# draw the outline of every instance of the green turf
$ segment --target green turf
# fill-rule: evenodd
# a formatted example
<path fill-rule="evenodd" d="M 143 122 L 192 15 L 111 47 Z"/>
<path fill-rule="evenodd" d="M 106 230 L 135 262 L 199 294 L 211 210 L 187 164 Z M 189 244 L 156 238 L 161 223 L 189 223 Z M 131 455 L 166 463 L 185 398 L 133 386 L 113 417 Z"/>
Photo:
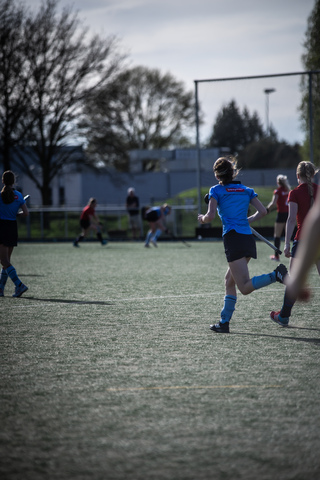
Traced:
<path fill-rule="evenodd" d="M 310 303 L 295 305 L 291 321 L 292 328 L 281 328 L 269 319 L 270 310 L 281 307 L 284 288 L 278 283 L 247 296 L 239 295 L 230 335 L 218 335 L 209 330 L 209 324 L 219 319 L 224 293 L 223 287 L 226 264 L 221 241 L 193 241 L 189 249 L 181 242 L 159 242 L 159 248 L 145 249 L 140 242 L 109 243 L 105 248 L 89 241 L 76 250 L 71 244 L 21 244 L 14 252 L 12 260 L 28 290 L 20 299 L 11 298 L 13 284 L 8 282 L 4 298 L 0 298 L 0 479 L 21 480 L 55 479 L 130 480 L 252 480 L 318 480 L 320 476 L 319 348 L 320 344 L 319 277 L 313 269 L 309 279 L 314 293 Z M 269 260 L 270 248 L 258 242 L 258 260 L 250 262 L 250 273 L 254 275 L 271 271 L 276 265 Z"/>

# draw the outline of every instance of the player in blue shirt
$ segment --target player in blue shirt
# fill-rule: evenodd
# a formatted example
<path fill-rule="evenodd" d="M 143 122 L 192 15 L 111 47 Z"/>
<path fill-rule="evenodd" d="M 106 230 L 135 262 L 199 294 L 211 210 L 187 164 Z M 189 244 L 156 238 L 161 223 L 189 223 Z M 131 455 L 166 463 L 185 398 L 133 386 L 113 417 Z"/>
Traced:
<path fill-rule="evenodd" d="M 254 190 L 234 180 L 238 173 L 235 159 L 227 157 L 221 157 L 214 163 L 213 170 L 219 184 L 210 188 L 208 199 L 208 212 L 204 215 L 198 214 L 198 221 L 202 224 L 211 222 L 215 217 L 217 211 L 222 221 L 223 229 L 223 238 L 226 257 L 229 265 L 225 278 L 225 292 L 224 305 L 219 323 L 210 326 L 211 330 L 220 333 L 229 333 L 229 323 L 234 312 L 237 299 L 236 286 L 243 296 L 277 281 L 282 283 L 287 271 L 286 267 L 281 264 L 271 273 L 250 278 L 248 264 L 251 258 L 257 258 L 255 241 L 249 224 L 261 218 L 267 214 L 267 210 L 258 199 Z M 250 204 L 257 210 L 254 214 L 249 217 L 247 215 Z"/>
<path fill-rule="evenodd" d="M 157 248 L 157 240 L 163 231 L 168 232 L 165 222 L 165 218 L 171 213 L 171 207 L 166 204 L 161 205 L 163 206 L 158 206 L 152 207 L 146 211 L 144 219 L 148 221 L 150 229 L 147 234 L 144 246 L 149 247 L 150 241 Z"/>
<path fill-rule="evenodd" d="M 2 182 L 4 186 L 1 191 L 0 200 L 0 260 L 2 265 L 2 269 L 0 275 L 0 296 L 4 296 L 4 289 L 9 276 L 15 285 L 15 292 L 12 297 L 20 297 L 24 292 L 28 290 L 28 287 L 22 283 L 17 274 L 15 269 L 11 263 L 11 256 L 13 249 L 17 244 L 18 238 L 17 223 L 16 219 L 17 215 L 28 216 L 29 213 L 24 199 L 21 193 L 13 188 L 15 181 L 15 177 L 12 171 L 4 171 L 2 178 Z"/>

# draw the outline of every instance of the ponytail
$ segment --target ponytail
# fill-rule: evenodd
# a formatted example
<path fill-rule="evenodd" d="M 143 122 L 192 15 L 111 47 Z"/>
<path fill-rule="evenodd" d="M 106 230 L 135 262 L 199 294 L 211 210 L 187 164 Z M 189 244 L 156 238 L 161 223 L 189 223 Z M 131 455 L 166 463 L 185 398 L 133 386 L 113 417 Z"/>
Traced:
<path fill-rule="evenodd" d="M 313 177 L 318 171 L 311 162 L 310 162 L 303 161 L 298 164 L 297 170 L 297 174 L 301 177 L 306 180 L 308 191 L 310 198 L 310 207 L 314 204 L 314 200 Z"/>
<path fill-rule="evenodd" d="M 231 156 L 224 156 L 226 157 L 221 157 L 217 159 L 213 166 L 213 170 L 215 175 L 219 178 L 219 184 L 226 185 L 234 180 L 234 178 L 238 175 L 239 171 L 237 167 L 237 161 L 235 157 Z"/>
<path fill-rule="evenodd" d="M 2 178 L 2 182 L 4 186 L 1 191 L 1 197 L 4 204 L 9 204 L 13 202 L 15 198 L 15 196 L 13 186 L 15 182 L 15 177 L 13 172 L 9 170 L 3 173 Z"/>
<path fill-rule="evenodd" d="M 277 183 L 287 191 L 289 192 L 291 190 L 291 186 L 288 179 L 286 175 L 278 175 L 277 178 Z"/>

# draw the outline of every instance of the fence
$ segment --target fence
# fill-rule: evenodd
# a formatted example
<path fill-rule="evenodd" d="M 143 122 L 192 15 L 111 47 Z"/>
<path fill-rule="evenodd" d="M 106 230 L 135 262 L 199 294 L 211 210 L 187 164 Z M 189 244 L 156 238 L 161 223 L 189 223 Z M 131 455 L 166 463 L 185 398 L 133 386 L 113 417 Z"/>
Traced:
<path fill-rule="evenodd" d="M 19 239 L 26 241 L 70 241 L 76 237 L 80 232 L 79 220 L 80 212 L 78 207 L 39 207 L 35 208 L 29 208 L 30 216 L 18 219 L 19 225 Z M 111 206 L 107 206 L 99 205 L 96 210 L 103 227 L 104 234 L 111 239 L 123 239 L 130 238 L 130 228 L 128 216 L 126 209 L 123 205 L 119 206 L 115 205 Z M 197 224 L 197 205 L 177 205 L 172 207 L 172 213 L 167 219 L 167 223 L 168 227 L 173 234 L 178 237 L 194 237 Z M 141 237 L 144 236 L 148 228 L 148 223 L 141 220 Z M 88 238 L 95 238 L 92 232 Z"/>
<path fill-rule="evenodd" d="M 207 141 L 212 132 L 213 122 L 221 108 L 234 99 L 242 111 L 246 107 L 252 116 L 253 111 L 264 114 L 266 119 L 265 124 L 266 135 L 270 134 L 270 128 L 276 131 L 279 137 L 291 144 L 302 143 L 308 138 L 309 142 L 310 162 L 314 161 L 315 138 L 319 138 L 319 132 L 314 132 L 314 122 L 318 109 L 314 92 L 316 93 L 316 86 L 319 81 L 320 70 L 313 71 L 291 72 L 266 75 L 259 75 L 239 77 L 202 79 L 194 81 L 195 85 L 196 125 L 197 169 L 198 204 L 200 200 L 201 178 L 200 155 L 200 146 Z M 301 130 L 301 113 L 300 109 L 303 96 L 307 92 L 308 102 L 308 121 L 309 133 Z M 200 105 L 207 122 L 202 121 L 200 126 L 199 111 Z M 273 93 L 271 113 L 269 111 L 269 95 Z M 303 83 L 304 88 L 302 93 L 301 87 Z"/>

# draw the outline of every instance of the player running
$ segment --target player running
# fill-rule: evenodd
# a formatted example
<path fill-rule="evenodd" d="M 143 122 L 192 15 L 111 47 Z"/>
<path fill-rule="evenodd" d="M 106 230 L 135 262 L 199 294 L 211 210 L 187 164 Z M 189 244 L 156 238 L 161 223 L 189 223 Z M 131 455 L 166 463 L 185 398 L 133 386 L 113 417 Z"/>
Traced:
<path fill-rule="evenodd" d="M 315 199 L 318 194 L 319 187 L 313 180 L 317 171 L 311 162 L 302 161 L 298 165 L 296 171 L 298 186 L 289 193 L 288 200 L 289 210 L 288 219 L 286 224 L 285 243 L 284 253 L 287 258 L 290 258 L 290 271 L 295 261 L 295 258 L 299 244 L 302 228 L 306 217 L 310 209 L 313 205 Z M 287 295 L 287 291 L 285 293 L 282 307 L 280 311 L 272 311 L 270 314 L 271 319 L 282 326 L 287 326 L 290 318 L 292 309 L 295 301 Z M 290 241 L 297 222 L 297 231 L 295 235 L 292 248 L 290 253 Z M 316 265 L 320 275 L 320 260 L 318 258 Z"/>
<path fill-rule="evenodd" d="M 256 290 L 269 285 L 277 281 L 282 283 L 287 273 L 287 268 L 281 264 L 272 272 L 264 275 L 256 276 L 251 279 L 249 275 L 248 264 L 251 258 L 257 258 L 256 245 L 249 224 L 263 217 L 268 212 L 258 199 L 254 190 L 234 180 L 239 172 L 234 158 L 221 157 L 214 163 L 213 170 L 219 184 L 210 188 L 208 199 L 208 212 L 204 215 L 198 214 L 198 221 L 202 224 L 211 222 L 215 217 L 217 211 L 222 221 L 223 229 L 223 238 L 226 257 L 229 265 L 225 277 L 225 291 L 224 304 L 218 324 L 210 325 L 210 329 L 219 333 L 229 333 L 229 323 L 234 312 L 237 299 L 236 286 L 244 296 Z M 247 217 L 249 205 L 253 206 L 257 211 L 252 215 Z"/>
<path fill-rule="evenodd" d="M 274 246 L 280 251 L 281 237 L 285 228 L 287 217 L 288 219 L 288 195 L 291 188 L 287 176 L 283 175 L 277 175 L 277 189 L 273 191 L 273 196 L 271 202 L 267 206 L 267 213 L 275 207 L 277 208 L 277 215 L 274 227 Z M 279 261 L 279 254 L 271 255 L 269 259 Z"/>
<path fill-rule="evenodd" d="M 17 221 L 16 219 L 17 215 L 25 217 L 29 215 L 29 212 L 22 194 L 13 187 L 15 183 L 15 176 L 13 172 L 9 170 L 3 173 L 2 178 L 2 182 L 4 186 L 1 191 L 0 200 L 0 260 L 2 265 L 2 269 L 0 275 L 0 297 L 4 297 L 4 289 L 9 276 L 15 285 L 15 293 L 11 296 L 20 297 L 29 288 L 21 282 L 14 267 L 11 263 L 11 257 L 14 247 L 17 246 L 18 236 Z"/>
<path fill-rule="evenodd" d="M 97 215 L 95 212 L 95 209 L 97 205 L 97 200 L 94 198 L 90 198 L 88 203 L 86 207 L 82 211 L 80 218 L 80 224 L 82 231 L 80 235 L 76 239 L 73 243 L 74 247 L 79 247 L 78 243 L 82 241 L 88 233 L 90 229 L 95 231 L 98 239 L 103 246 L 107 243 L 102 237 L 101 228 L 101 224 Z"/>

